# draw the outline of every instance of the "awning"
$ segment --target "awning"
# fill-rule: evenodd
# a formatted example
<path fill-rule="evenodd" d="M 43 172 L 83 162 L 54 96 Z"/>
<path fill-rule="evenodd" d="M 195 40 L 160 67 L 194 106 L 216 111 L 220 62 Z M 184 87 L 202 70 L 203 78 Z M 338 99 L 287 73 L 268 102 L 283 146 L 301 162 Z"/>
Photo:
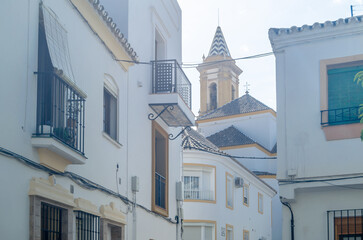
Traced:
<path fill-rule="evenodd" d="M 73 72 L 71 66 L 67 37 L 67 32 L 64 27 L 60 24 L 56 15 L 53 11 L 42 4 L 41 8 L 43 15 L 44 24 L 46 39 L 51 60 L 53 67 L 57 69 L 62 71 L 65 76 L 71 81 L 75 82 Z"/>

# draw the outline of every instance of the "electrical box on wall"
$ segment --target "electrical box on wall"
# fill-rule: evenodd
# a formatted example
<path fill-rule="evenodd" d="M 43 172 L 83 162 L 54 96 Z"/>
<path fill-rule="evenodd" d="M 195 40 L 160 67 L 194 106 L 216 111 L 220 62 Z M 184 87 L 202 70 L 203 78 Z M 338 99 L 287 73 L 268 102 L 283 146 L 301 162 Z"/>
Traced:
<path fill-rule="evenodd" d="M 132 176 L 131 179 L 131 186 L 132 192 L 139 192 L 139 177 L 137 176 Z"/>
<path fill-rule="evenodd" d="M 184 186 L 183 182 L 180 181 L 176 183 L 176 200 L 179 201 L 183 201 L 184 199 Z"/>

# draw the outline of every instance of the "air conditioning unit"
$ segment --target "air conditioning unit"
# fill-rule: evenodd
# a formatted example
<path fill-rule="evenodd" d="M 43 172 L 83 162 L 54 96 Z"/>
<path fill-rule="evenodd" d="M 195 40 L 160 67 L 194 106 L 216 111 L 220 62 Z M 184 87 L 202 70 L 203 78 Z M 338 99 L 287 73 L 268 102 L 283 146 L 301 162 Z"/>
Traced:
<path fill-rule="evenodd" d="M 235 187 L 238 188 L 242 188 L 243 186 L 244 180 L 240 177 L 235 177 Z"/>

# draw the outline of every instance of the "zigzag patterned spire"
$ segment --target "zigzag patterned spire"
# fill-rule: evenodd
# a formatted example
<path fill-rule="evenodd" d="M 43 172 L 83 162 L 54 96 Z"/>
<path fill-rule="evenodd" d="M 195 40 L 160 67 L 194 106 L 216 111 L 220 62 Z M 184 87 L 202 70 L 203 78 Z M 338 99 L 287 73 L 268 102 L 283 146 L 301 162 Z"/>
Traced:
<path fill-rule="evenodd" d="M 212 43 L 208 56 L 213 56 L 218 55 L 223 56 L 227 56 L 231 57 L 230 54 L 229 50 L 227 46 L 226 42 L 221 29 L 220 26 L 218 26 Z"/>

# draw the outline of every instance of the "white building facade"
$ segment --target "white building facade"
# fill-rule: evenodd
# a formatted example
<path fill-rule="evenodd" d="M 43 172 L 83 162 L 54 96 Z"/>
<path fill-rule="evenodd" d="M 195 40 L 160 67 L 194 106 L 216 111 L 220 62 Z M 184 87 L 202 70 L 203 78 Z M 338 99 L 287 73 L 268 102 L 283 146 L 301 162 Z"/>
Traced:
<path fill-rule="evenodd" d="M 210 240 L 253 239 L 272 239 L 272 198 L 276 195 L 276 191 L 257 176 L 247 169 L 241 163 L 222 152 L 214 145 L 200 134 L 191 129 L 184 137 L 183 142 L 184 149 L 183 154 L 184 199 L 183 208 L 184 208 L 183 235 L 183 239 L 188 240 L 195 240 L 206 239 Z"/>
<path fill-rule="evenodd" d="M 363 166 L 361 162 L 363 154 L 363 146 L 359 137 L 363 124 L 359 124 L 358 113 L 358 107 L 363 101 L 363 89 L 353 80 L 356 73 L 363 70 L 363 24 L 361 16 L 348 18 L 285 29 L 270 29 L 269 36 L 276 57 L 277 99 L 277 142 L 279 147 L 277 177 L 280 185 L 280 195 L 288 206 L 283 209 L 283 239 L 292 239 L 293 231 L 295 239 L 361 239 L 363 234 L 361 225 L 362 221 L 362 202 Z M 292 213 L 295 221 L 293 227 L 291 221 Z"/>
<path fill-rule="evenodd" d="M 194 116 L 190 109 L 190 84 L 187 78 L 176 80 L 175 76 L 161 77 L 171 70 L 182 72 L 177 63 L 181 61 L 181 11 L 176 1 L 122 1 L 121 5 L 125 7 L 120 14 L 107 0 L 103 1 L 72 0 L 48 1 L 13 1 L 5 3 L 0 19 L 2 32 L 8 37 L 0 40 L 1 57 L 0 108 L 3 113 L 1 118 L 0 155 L 1 204 L 0 229 L 1 239 L 181 239 L 179 215 L 181 203 L 176 199 L 176 183 L 181 181 L 181 139 L 169 140 L 169 134 L 177 134 L 182 126 L 194 125 Z M 151 62 L 168 58 L 176 61 Z"/>

